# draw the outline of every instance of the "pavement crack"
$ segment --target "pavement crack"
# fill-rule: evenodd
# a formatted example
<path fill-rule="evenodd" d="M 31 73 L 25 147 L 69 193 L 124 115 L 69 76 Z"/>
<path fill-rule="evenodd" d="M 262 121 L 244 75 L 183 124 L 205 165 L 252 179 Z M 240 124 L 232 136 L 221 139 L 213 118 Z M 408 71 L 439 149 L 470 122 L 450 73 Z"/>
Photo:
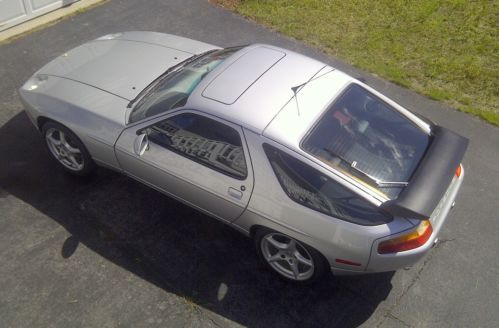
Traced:
<path fill-rule="evenodd" d="M 390 313 L 388 313 L 387 317 L 396 321 L 400 323 L 405 327 L 413 328 L 411 327 L 414 327 L 403 320 L 396 316 Z"/>
<path fill-rule="evenodd" d="M 401 319 L 394 315 L 390 313 L 388 313 L 387 316 L 388 317 L 400 323 L 405 327 L 412 328 L 413 326 L 407 323 Z"/>
<path fill-rule="evenodd" d="M 199 318 L 208 320 L 210 322 L 216 327 L 222 328 L 224 327 L 217 322 L 216 323 L 215 319 L 210 316 L 211 315 L 199 306 L 200 305 L 194 304 L 193 308 L 192 309 L 194 312 L 198 317 L 199 320 Z M 189 301 L 189 303 L 192 303 L 192 301 Z"/>
<path fill-rule="evenodd" d="M 448 242 L 451 242 L 455 240 L 455 238 L 451 238 L 453 239 L 439 239 L 438 243 L 436 244 L 434 248 L 438 248 L 442 245 Z"/>
<path fill-rule="evenodd" d="M 212 318 L 208 315 L 206 315 L 205 318 L 211 322 L 215 327 L 223 328 L 224 327 L 219 324 Z"/>
<path fill-rule="evenodd" d="M 429 253 L 423 262 L 423 263 L 421 267 L 417 272 L 415 276 L 410 282 L 409 284 L 395 300 L 394 304 L 389 308 L 386 310 L 382 320 L 376 325 L 376 328 L 378 328 L 385 322 L 386 318 L 391 317 L 395 317 L 392 313 L 392 312 L 399 304 L 402 299 L 407 293 L 414 285 L 419 279 L 422 272 L 433 257 L 434 252 Z"/>

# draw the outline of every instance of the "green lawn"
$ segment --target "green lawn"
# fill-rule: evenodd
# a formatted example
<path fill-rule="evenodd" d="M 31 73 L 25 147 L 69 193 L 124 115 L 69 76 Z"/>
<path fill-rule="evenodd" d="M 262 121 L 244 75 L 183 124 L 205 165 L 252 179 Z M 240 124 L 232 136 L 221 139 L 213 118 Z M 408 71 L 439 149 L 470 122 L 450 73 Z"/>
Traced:
<path fill-rule="evenodd" d="M 499 53 L 498 33 L 499 27 L 499 2 L 491 0 L 412 0 L 293 0 L 241 0 L 214 0 L 220 4 L 224 5 L 249 18 L 325 51 L 352 64 L 438 100 L 442 100 L 463 111 L 471 113 L 499 126 Z"/>

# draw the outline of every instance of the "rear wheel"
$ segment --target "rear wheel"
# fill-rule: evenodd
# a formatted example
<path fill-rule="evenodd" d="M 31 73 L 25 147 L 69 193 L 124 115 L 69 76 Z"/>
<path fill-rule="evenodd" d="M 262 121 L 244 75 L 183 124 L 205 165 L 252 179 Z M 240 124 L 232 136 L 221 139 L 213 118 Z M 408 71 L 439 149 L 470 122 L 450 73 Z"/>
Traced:
<path fill-rule="evenodd" d="M 63 169 L 70 174 L 82 176 L 91 173 L 95 167 L 95 164 L 83 144 L 75 134 L 63 125 L 53 122 L 48 122 L 43 125 L 42 130 L 47 148 L 52 156 Z"/>
<path fill-rule="evenodd" d="M 327 266 L 326 260 L 319 252 L 307 245 L 287 235 L 265 228 L 260 228 L 255 234 L 254 239 L 257 252 L 262 261 L 275 273 L 286 280 L 296 283 L 310 283 L 315 281 L 324 276 Z"/>

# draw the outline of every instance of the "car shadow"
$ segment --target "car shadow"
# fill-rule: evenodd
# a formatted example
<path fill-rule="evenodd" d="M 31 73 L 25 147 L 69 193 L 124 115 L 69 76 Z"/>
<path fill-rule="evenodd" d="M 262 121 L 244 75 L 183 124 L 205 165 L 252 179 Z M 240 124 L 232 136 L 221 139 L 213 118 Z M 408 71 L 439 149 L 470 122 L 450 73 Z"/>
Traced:
<path fill-rule="evenodd" d="M 24 112 L 15 116 L 0 129 L 0 187 L 10 194 L 24 201 L 57 222 L 72 234 L 61 246 L 61 257 L 70 258 L 81 243 L 107 259 L 162 289 L 185 298 L 200 306 L 245 326 L 254 327 L 264 326 L 277 327 L 304 326 L 356 327 L 366 321 L 390 292 L 393 273 L 331 278 L 313 286 L 296 287 L 279 280 L 259 263 L 251 241 L 233 229 L 122 175 L 100 168 L 92 178 L 75 178 L 64 173 L 53 163 L 43 145 L 42 140 Z"/>

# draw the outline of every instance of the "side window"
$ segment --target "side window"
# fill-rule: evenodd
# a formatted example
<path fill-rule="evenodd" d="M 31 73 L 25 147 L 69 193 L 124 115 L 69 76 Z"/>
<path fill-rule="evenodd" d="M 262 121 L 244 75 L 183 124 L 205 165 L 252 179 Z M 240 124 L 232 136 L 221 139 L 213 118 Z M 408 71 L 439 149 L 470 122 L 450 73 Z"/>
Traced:
<path fill-rule="evenodd" d="M 219 122 L 200 115 L 188 113 L 178 115 L 155 124 L 147 129 L 149 140 L 157 144 L 220 172 L 241 180 L 247 177 L 247 169 L 241 139 L 239 133 L 231 127 Z"/>
<path fill-rule="evenodd" d="M 379 211 L 377 207 L 372 205 L 344 187 L 316 170 L 297 159 L 265 143 L 263 147 L 277 178 L 286 194 L 294 201 L 302 205 L 322 213 L 351 222 L 363 225 L 377 225 L 391 221 L 391 217 Z"/>

